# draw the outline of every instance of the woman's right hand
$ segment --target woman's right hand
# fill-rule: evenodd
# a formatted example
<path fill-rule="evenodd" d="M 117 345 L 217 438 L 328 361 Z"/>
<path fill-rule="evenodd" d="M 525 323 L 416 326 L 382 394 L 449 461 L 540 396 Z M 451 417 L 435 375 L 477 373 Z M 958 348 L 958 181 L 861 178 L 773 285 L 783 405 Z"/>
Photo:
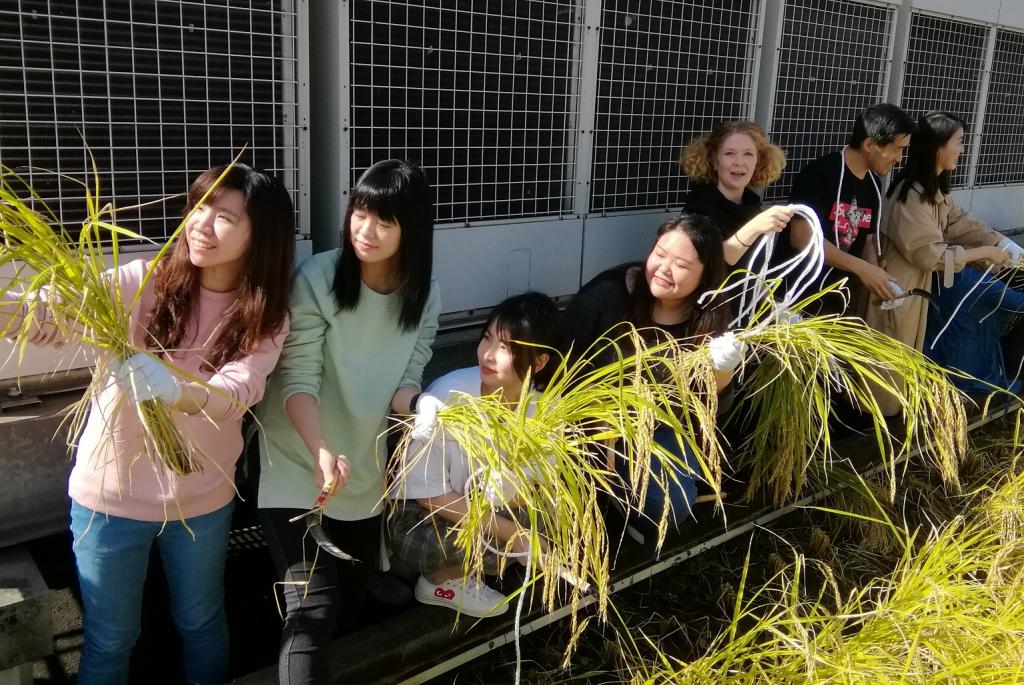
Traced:
<path fill-rule="evenodd" d="M 523 529 L 518 532 L 513 539 L 512 544 L 512 553 L 517 554 L 513 558 L 522 565 L 526 566 L 529 558 L 531 539 L 531 533 L 527 530 Z M 548 546 L 543 539 L 538 539 L 540 550 L 540 555 L 542 556 L 548 553 Z"/>
<path fill-rule="evenodd" d="M 983 260 L 990 262 L 997 266 L 1001 266 L 1010 260 L 1010 253 L 998 246 L 982 246 L 980 247 L 972 248 L 965 251 L 965 261 L 969 262 Z"/>
<path fill-rule="evenodd" d="M 350 463 L 345 455 L 336 455 L 326 447 L 321 447 L 318 452 L 314 474 L 314 487 L 319 491 L 327 484 L 337 481 L 335 490 L 342 488 L 346 485 L 350 475 Z"/>
<path fill-rule="evenodd" d="M 745 245 L 750 245 L 761 236 L 770 233 L 777 233 L 783 230 L 792 218 L 794 213 L 790 206 L 773 206 L 761 212 L 741 227 L 737 232 L 738 239 Z"/>

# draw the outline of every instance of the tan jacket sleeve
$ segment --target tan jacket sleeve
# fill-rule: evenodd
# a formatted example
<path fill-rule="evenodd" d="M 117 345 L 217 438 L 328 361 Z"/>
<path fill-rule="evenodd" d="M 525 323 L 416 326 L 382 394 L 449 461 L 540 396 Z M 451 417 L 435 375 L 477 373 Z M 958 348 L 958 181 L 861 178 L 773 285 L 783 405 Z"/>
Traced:
<path fill-rule="evenodd" d="M 949 209 L 948 221 L 945 233 L 947 242 L 968 247 L 991 246 L 997 244 L 1003 236 L 994 231 L 982 222 L 973 217 L 955 203 L 948 195 L 943 198 Z"/>

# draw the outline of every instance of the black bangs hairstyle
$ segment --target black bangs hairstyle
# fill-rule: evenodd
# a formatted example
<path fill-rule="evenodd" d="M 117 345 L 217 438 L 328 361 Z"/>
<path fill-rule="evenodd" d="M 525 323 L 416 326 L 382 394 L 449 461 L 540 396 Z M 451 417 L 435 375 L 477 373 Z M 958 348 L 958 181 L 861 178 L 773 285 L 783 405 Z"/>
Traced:
<path fill-rule="evenodd" d="M 354 309 L 358 304 L 361 285 L 361 267 L 350 241 L 350 225 L 352 214 L 357 208 L 375 213 L 382 219 L 397 222 L 401 230 L 397 258 L 399 285 L 397 290 L 401 301 L 399 324 L 401 329 L 408 331 L 418 328 L 429 293 L 432 269 L 434 212 L 433 190 L 426 176 L 419 166 L 403 160 L 386 160 L 374 164 L 361 175 L 352 191 L 340 234 L 340 252 L 333 285 L 333 294 L 340 310 Z"/>
<path fill-rule="evenodd" d="M 934 205 L 938 204 L 937 194 L 949 195 L 951 172 L 945 171 L 936 175 L 937 156 L 940 149 L 961 129 L 966 133 L 967 127 L 963 119 L 955 115 L 939 111 L 932 111 L 920 117 L 917 131 L 912 138 L 909 146 L 906 164 L 901 168 L 889 189 L 889 195 L 893 193 L 896 187 L 900 187 L 898 200 L 904 204 L 911 187 L 915 182 L 921 185 L 925 200 Z M 899 185 L 900 180 L 906 182 Z"/>
<path fill-rule="evenodd" d="M 697 301 L 703 293 L 718 288 L 725 279 L 726 272 L 721 232 L 711 219 L 701 214 L 685 212 L 663 223 L 657 230 L 656 242 L 672 230 L 682 232 L 691 240 L 703 268 L 702 276 L 697 288 L 691 295 L 692 307 L 687 337 L 696 337 L 695 343 L 701 343 L 704 338 L 721 334 L 727 330 L 730 316 L 730 308 L 719 301 L 718 297 L 712 298 L 700 306 Z M 631 293 L 633 316 L 632 323 L 638 327 L 657 327 L 652 318 L 654 299 L 646 278 L 646 266 L 642 266 Z"/>
<path fill-rule="evenodd" d="M 849 147 L 858 150 L 866 139 L 872 139 L 880 146 L 887 146 L 901 135 L 913 135 L 917 127 L 913 118 L 898 106 L 888 103 L 880 103 L 867 108 L 857 116 L 848 143 Z"/>
<path fill-rule="evenodd" d="M 480 339 L 493 327 L 503 341 L 510 342 L 514 368 L 519 378 L 524 379 L 534 363 L 543 353 L 550 355 L 547 364 L 532 376 L 532 386 L 540 391 L 546 387 L 560 361 L 560 344 L 564 336 L 564 326 L 561 313 L 553 300 L 544 294 L 531 291 L 505 300 L 495 307 L 487 317 Z"/>

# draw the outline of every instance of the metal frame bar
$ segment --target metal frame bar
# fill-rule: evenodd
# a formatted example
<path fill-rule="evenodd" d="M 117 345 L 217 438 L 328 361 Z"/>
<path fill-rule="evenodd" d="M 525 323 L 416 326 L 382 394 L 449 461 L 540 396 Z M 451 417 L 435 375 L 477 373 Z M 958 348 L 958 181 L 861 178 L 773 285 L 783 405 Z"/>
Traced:
<path fill-rule="evenodd" d="M 590 211 L 591 189 L 597 97 L 601 27 L 602 0 L 583 0 L 584 6 L 581 62 L 579 71 L 577 137 L 577 145 L 575 171 L 574 213 L 579 217 L 585 217 Z"/>
<path fill-rule="evenodd" d="M 972 143 L 966 188 L 975 188 L 983 138 L 985 131 L 985 123 L 986 111 L 998 30 L 997 26 L 989 25 L 986 50 L 977 100 L 973 127 L 975 131 Z"/>

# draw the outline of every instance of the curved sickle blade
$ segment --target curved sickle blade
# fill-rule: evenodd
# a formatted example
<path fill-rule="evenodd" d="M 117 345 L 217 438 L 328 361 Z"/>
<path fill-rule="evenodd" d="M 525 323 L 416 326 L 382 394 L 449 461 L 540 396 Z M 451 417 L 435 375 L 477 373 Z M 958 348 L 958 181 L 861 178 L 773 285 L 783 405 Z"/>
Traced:
<path fill-rule="evenodd" d="M 341 559 L 349 561 L 359 561 L 345 552 L 331 541 L 323 528 L 318 516 L 314 516 L 307 517 L 307 530 L 319 547 L 330 554 Z"/>

